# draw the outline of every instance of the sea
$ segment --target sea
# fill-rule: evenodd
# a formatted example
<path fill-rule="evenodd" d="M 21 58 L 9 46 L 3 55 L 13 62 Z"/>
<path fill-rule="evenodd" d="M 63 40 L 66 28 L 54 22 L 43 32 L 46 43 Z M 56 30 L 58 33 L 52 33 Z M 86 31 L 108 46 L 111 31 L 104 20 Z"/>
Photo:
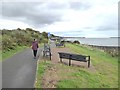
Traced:
<path fill-rule="evenodd" d="M 79 37 L 81 38 L 77 37 L 72 37 L 74 38 L 65 38 L 65 41 L 73 41 L 77 40 L 78 41 L 82 44 L 92 45 L 99 46 L 104 46 L 115 47 L 119 47 L 119 42 L 120 44 L 119 40 L 120 38 L 116 37 L 110 38 L 83 38 Z"/>

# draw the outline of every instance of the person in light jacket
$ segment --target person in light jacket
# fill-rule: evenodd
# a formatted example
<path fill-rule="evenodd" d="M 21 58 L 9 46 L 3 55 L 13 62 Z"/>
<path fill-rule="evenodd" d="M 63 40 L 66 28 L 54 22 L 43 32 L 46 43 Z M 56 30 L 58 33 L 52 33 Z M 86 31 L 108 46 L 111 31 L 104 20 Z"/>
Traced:
<path fill-rule="evenodd" d="M 33 43 L 32 41 L 32 47 L 34 58 L 35 59 L 36 59 L 37 51 L 39 47 L 38 44 L 37 40 L 34 39 Z"/>

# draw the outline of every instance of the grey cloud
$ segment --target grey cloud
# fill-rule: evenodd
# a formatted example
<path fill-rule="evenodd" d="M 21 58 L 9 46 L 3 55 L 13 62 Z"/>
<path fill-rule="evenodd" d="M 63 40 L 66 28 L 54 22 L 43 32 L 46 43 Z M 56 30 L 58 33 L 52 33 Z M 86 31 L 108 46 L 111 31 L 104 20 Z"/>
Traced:
<path fill-rule="evenodd" d="M 49 9 L 45 3 L 41 2 L 40 3 L 26 2 L 11 2 L 13 3 L 9 2 L 10 3 L 6 2 L 4 4 L 3 2 L 2 9 L 2 16 L 5 18 L 15 20 L 20 20 L 25 22 L 29 24 L 34 24 L 32 25 L 37 26 L 41 25 L 55 23 L 53 22 L 59 21 L 61 20 L 61 16 L 62 16 L 61 12 L 57 11 L 53 9 Z"/>
<path fill-rule="evenodd" d="M 80 36 L 81 36 L 85 33 L 84 32 L 79 30 L 80 31 L 73 31 L 65 32 L 67 31 L 61 32 L 52 32 L 53 34 L 63 36 L 77 36 L 75 37 Z"/>
<path fill-rule="evenodd" d="M 79 10 L 85 10 L 90 8 L 92 6 L 88 3 L 78 2 L 70 2 L 70 8 L 77 10 L 81 9 Z"/>
<path fill-rule="evenodd" d="M 31 24 L 34 24 L 35 26 L 37 25 L 37 26 L 40 26 L 44 24 L 50 24 L 56 21 L 60 21 L 60 16 L 56 14 L 52 14 L 52 13 L 44 13 L 44 14 L 39 14 L 39 15 L 30 15 L 27 17 L 27 19 Z M 35 20 L 35 21 L 34 20 Z M 34 22 L 33 21 L 34 21 Z"/>
<path fill-rule="evenodd" d="M 102 26 L 97 28 L 96 31 L 107 31 L 114 30 L 118 30 L 117 24 L 116 26 Z"/>
<path fill-rule="evenodd" d="M 100 19 L 101 25 L 96 27 L 96 31 L 107 31 L 111 30 L 109 31 L 114 30 L 112 31 L 117 30 L 118 30 L 118 19 L 117 12 L 115 13 L 109 13 L 111 14 L 103 13 L 99 14 L 97 17 L 98 20 L 95 21 L 99 21 Z"/>
<path fill-rule="evenodd" d="M 39 27 L 43 26 L 47 24 L 51 24 L 55 22 L 62 21 L 62 17 L 64 14 L 64 9 L 83 9 L 83 8 L 85 9 L 89 7 L 89 5 L 88 4 L 84 4 L 80 2 L 70 2 L 66 3 L 50 2 L 3 2 L 2 5 L 2 17 L 6 19 L 15 20 L 21 21 L 31 25 L 35 27 Z"/>
<path fill-rule="evenodd" d="M 8 17 L 20 17 L 26 15 L 28 10 L 31 10 L 32 12 L 32 10 L 34 6 L 32 6 L 30 2 L 29 4 L 25 2 L 4 2 L 2 5 L 2 15 Z M 30 5 L 31 5 L 31 6 L 30 7 Z"/>
<path fill-rule="evenodd" d="M 47 3 L 47 7 L 50 9 L 63 9 L 68 8 L 68 4 L 64 3 L 51 2 L 48 4 Z"/>
<path fill-rule="evenodd" d="M 118 22 L 117 22 L 117 18 L 112 16 L 112 15 L 111 18 L 109 17 L 106 19 L 106 21 L 104 21 L 104 24 L 96 28 L 97 31 L 109 31 L 109 30 L 118 30 Z M 104 20 L 105 20 L 105 19 Z"/>
<path fill-rule="evenodd" d="M 82 29 L 93 29 L 93 27 L 85 27 Z"/>

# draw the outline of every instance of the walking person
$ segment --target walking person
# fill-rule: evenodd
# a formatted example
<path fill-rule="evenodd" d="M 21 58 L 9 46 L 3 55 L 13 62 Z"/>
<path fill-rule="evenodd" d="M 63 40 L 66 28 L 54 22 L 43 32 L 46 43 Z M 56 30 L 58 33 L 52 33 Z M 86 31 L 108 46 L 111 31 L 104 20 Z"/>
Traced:
<path fill-rule="evenodd" d="M 34 58 L 35 60 L 36 58 L 37 52 L 39 45 L 38 47 L 38 43 L 36 39 L 34 39 L 34 41 L 32 43 L 32 47 Z"/>

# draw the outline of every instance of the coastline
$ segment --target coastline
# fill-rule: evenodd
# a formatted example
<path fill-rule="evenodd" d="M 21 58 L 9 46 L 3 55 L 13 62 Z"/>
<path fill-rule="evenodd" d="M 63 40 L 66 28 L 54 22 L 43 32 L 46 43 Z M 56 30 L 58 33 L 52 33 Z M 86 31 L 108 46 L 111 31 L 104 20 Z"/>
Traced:
<path fill-rule="evenodd" d="M 102 47 L 100 46 L 105 47 L 118 47 L 119 46 L 120 47 L 118 44 L 119 42 L 118 43 L 118 38 L 66 38 L 63 40 L 68 41 L 72 41 L 70 42 L 78 41 L 81 43 L 79 44 L 84 44 L 96 46 L 99 46 Z"/>
<path fill-rule="evenodd" d="M 103 50 L 103 51 L 108 53 L 114 57 L 114 56 L 118 56 L 119 52 L 119 48 L 120 48 L 119 46 L 104 46 L 92 45 L 83 44 L 81 45 L 87 46 L 98 49 Z"/>
<path fill-rule="evenodd" d="M 65 41 L 68 42 L 74 43 L 74 41 L 76 41 L 80 42 L 81 45 L 85 46 L 89 46 L 89 47 L 98 49 L 108 53 L 114 57 L 114 56 L 118 56 L 119 52 L 119 50 L 118 50 L 120 47 L 118 43 L 118 38 L 65 38 Z"/>

